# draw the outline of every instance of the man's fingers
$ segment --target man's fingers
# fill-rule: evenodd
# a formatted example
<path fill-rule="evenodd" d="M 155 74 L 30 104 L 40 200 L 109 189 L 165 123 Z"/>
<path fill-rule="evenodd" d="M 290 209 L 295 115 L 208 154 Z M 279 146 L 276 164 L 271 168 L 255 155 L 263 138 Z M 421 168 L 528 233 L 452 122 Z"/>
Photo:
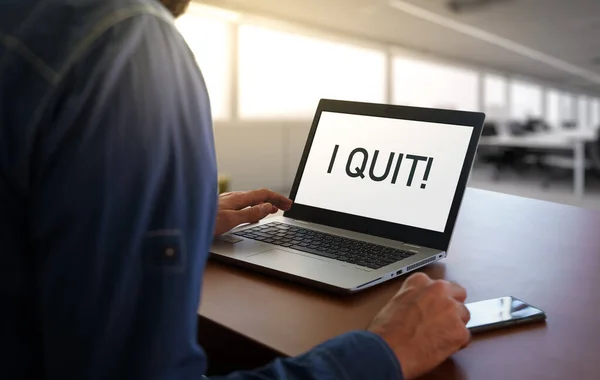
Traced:
<path fill-rule="evenodd" d="M 418 287 L 418 288 L 426 286 L 432 282 L 431 278 L 425 274 L 421 272 L 416 272 L 418 273 L 413 274 L 407 278 L 404 284 L 405 288 L 410 286 L 414 287 Z"/>
<path fill-rule="evenodd" d="M 470 313 L 467 307 L 462 303 L 458 303 L 458 306 L 461 319 L 464 323 L 465 325 L 469 322 L 470 318 Z"/>
<path fill-rule="evenodd" d="M 470 345 L 470 344 L 472 340 L 472 335 L 470 331 L 468 329 L 467 332 L 465 334 L 464 344 L 462 345 L 460 349 L 462 350 L 463 349 Z"/>
<path fill-rule="evenodd" d="M 229 206 L 233 209 L 240 210 L 250 206 L 259 205 L 267 202 L 280 209 L 286 211 L 290 209 L 292 205 L 292 201 L 286 197 L 282 195 L 267 189 L 259 189 L 261 190 L 256 190 L 244 192 L 240 192 L 228 195 Z"/>
<path fill-rule="evenodd" d="M 246 195 L 248 198 L 248 206 L 254 205 L 267 202 L 271 204 L 279 209 L 286 211 L 290 209 L 292 205 L 292 201 L 286 197 L 280 194 L 267 189 L 256 190 L 247 192 Z"/>
<path fill-rule="evenodd" d="M 274 207 L 269 203 L 266 203 L 246 208 L 242 210 L 230 211 L 236 225 L 247 223 L 252 223 L 257 222 L 272 213 Z"/>
<path fill-rule="evenodd" d="M 450 295 L 456 300 L 461 303 L 464 303 L 467 297 L 467 293 L 466 289 L 459 285 L 455 283 L 450 283 Z"/>

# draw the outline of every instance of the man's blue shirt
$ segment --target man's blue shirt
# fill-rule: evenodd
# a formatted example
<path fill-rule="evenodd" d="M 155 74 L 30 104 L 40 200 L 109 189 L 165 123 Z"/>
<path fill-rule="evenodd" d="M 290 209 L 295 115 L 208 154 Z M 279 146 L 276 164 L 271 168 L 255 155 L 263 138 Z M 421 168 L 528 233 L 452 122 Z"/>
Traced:
<path fill-rule="evenodd" d="M 156 0 L 0 0 L 0 371 L 2 379 L 45 379 L 49 380 L 90 379 L 200 379 L 207 369 L 207 358 L 196 342 L 197 314 L 204 268 L 212 238 L 217 204 L 217 175 L 209 100 L 203 78 L 188 47 L 174 27 L 171 15 Z M 382 339 L 368 332 L 356 331 L 337 337 L 296 358 L 282 359 L 255 371 L 230 374 L 229 379 L 400 379 L 401 370 L 392 352 Z"/>

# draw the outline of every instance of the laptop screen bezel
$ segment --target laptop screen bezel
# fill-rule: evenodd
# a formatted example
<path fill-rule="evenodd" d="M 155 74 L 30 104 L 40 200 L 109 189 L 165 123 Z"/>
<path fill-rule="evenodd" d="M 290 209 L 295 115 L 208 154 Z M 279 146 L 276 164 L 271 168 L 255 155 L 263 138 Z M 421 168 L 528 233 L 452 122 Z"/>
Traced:
<path fill-rule="evenodd" d="M 320 119 L 322 112 L 330 112 L 398 119 L 463 126 L 472 128 L 472 133 L 444 231 L 440 232 L 339 212 L 295 203 L 291 209 L 284 213 L 285 217 L 377 236 L 420 246 L 428 247 L 444 251 L 448 249 L 450 241 L 475 156 L 485 117 L 483 113 L 402 106 L 323 99 L 319 103 L 294 181 L 290 196 L 291 201 L 295 201 L 297 193 Z"/>

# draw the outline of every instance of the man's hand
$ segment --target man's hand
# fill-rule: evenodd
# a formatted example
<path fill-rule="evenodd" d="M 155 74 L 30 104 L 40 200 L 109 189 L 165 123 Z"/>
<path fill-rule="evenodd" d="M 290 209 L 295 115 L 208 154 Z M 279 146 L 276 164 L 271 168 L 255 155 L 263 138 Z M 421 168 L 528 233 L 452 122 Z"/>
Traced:
<path fill-rule="evenodd" d="M 465 327 L 470 318 L 469 310 L 463 305 L 467 295 L 465 289 L 455 284 L 445 281 L 433 281 L 426 274 L 418 273 L 409 277 L 395 296 L 374 319 L 369 330 L 381 336 L 389 345 L 396 355 L 401 365 L 405 379 L 413 379 L 430 371 L 440 364 L 451 355 L 468 345 L 470 341 L 470 331 Z"/>
<path fill-rule="evenodd" d="M 280 209 L 286 211 L 290 209 L 292 205 L 291 200 L 282 195 L 266 189 L 243 192 L 232 192 L 221 194 L 218 201 L 218 211 L 216 221 L 216 226 L 214 235 L 218 236 L 241 224 L 257 222 L 270 214 L 276 213 Z"/>

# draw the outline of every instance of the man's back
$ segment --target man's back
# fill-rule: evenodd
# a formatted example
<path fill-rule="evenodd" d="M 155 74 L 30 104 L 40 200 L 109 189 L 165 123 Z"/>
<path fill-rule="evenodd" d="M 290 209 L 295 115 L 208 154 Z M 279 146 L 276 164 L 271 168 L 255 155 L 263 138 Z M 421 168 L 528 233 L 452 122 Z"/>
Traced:
<path fill-rule="evenodd" d="M 190 51 L 174 28 L 171 15 L 155 0 L 11 0 L 0 3 L 0 263 L 0 366 L 3 379 L 107 378 L 115 374 L 136 378 L 171 378 L 198 377 L 205 369 L 205 359 L 195 341 L 195 310 L 199 298 L 201 274 L 212 234 L 216 204 L 216 174 L 210 112 L 205 87 Z"/>
<path fill-rule="evenodd" d="M 185 42 L 174 27 L 171 15 L 155 0 L 3 0 L 0 8 L 0 379 L 92 380 L 97 379 L 157 380 L 199 379 L 206 369 L 206 358 L 196 341 L 197 310 L 204 267 L 214 231 L 224 232 L 222 224 L 215 230 L 217 207 L 216 164 L 209 104 L 205 83 Z M 231 373 L 228 379 L 402 379 L 398 357 L 405 357 L 408 377 L 414 377 L 432 368 L 468 342 L 465 289 L 414 275 L 375 320 L 369 331 L 353 331 L 329 340 L 298 357 L 282 359 L 255 371 Z M 219 219 L 246 214 L 245 222 L 255 221 L 251 211 L 259 206 L 251 198 L 230 209 L 219 210 Z M 186 0 L 162 0 L 175 15 L 184 9 Z"/>

